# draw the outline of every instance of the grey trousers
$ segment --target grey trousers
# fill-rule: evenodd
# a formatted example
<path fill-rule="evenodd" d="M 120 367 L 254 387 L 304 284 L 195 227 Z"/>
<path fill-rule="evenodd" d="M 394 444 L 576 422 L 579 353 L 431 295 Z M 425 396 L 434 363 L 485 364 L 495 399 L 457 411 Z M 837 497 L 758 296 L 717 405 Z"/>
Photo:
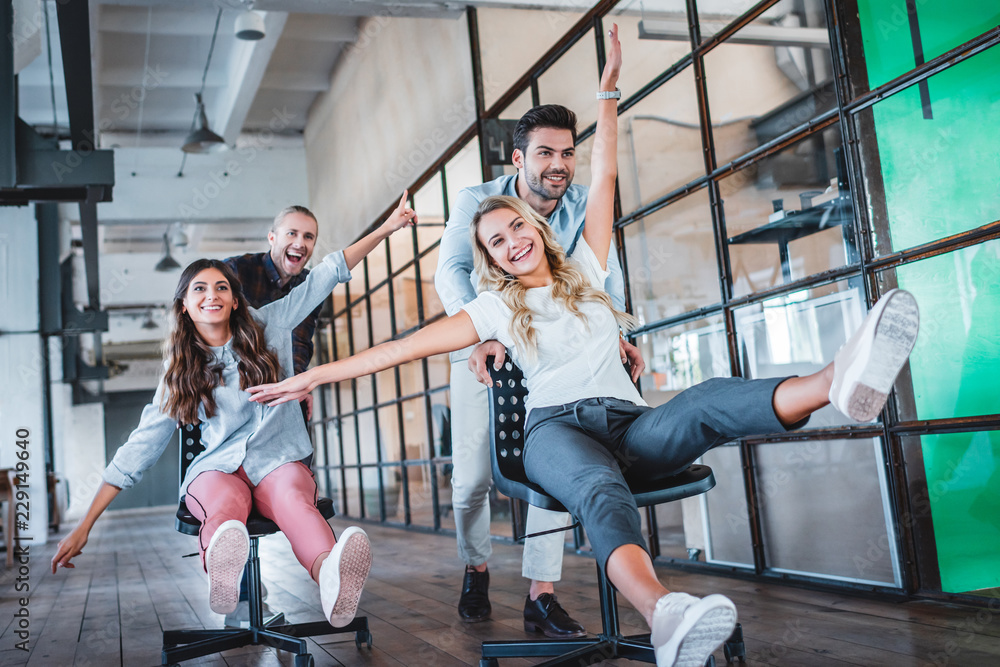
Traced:
<path fill-rule="evenodd" d="M 775 416 L 772 404 L 773 391 L 785 378 L 747 380 L 740 378 L 715 378 L 689 388 L 662 405 L 652 408 L 613 398 L 590 398 L 567 404 L 533 409 L 527 419 L 524 456 L 525 474 L 566 507 L 583 525 L 602 569 L 613 551 L 624 544 L 635 544 L 645 549 L 639 514 L 626 480 L 653 481 L 678 473 L 711 448 L 740 436 L 788 431 Z M 789 428 L 803 427 L 804 421 Z"/>

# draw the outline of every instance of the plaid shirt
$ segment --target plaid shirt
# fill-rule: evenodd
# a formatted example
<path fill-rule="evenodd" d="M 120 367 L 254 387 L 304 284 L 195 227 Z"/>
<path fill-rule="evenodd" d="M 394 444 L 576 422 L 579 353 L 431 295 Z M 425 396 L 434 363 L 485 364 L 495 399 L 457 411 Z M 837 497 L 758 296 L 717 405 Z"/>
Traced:
<path fill-rule="evenodd" d="M 251 306 L 258 309 L 265 305 L 284 297 L 295 287 L 304 282 L 309 272 L 306 268 L 298 276 L 292 276 L 286 285 L 281 286 L 280 276 L 268 252 L 229 257 L 224 261 L 236 274 L 241 284 L 244 295 Z M 293 365 L 295 375 L 304 372 L 308 367 L 313 354 L 313 339 L 317 320 L 322 304 L 305 318 L 293 331 Z"/>

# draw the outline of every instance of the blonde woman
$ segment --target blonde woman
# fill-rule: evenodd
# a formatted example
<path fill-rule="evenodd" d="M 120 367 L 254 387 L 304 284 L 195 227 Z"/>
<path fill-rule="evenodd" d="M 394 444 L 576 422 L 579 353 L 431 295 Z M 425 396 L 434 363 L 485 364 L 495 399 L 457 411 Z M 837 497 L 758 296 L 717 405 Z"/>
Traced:
<path fill-rule="evenodd" d="M 603 289 L 612 231 L 617 129 L 615 100 L 600 100 L 584 233 L 572 258 L 567 259 L 543 220 L 518 198 L 493 196 L 483 201 L 472 222 L 476 269 L 484 291 L 457 314 L 428 326 L 405 339 L 376 346 L 353 357 L 320 366 L 285 381 L 251 388 L 252 400 L 271 405 L 297 399 L 319 385 L 369 374 L 420 358 L 461 349 L 478 342 L 496 339 L 508 347 L 525 374 L 528 390 L 524 456 L 526 474 L 579 518 L 609 579 L 649 623 L 658 665 L 700 666 L 730 634 L 736 622 L 735 605 L 721 594 L 701 598 L 667 590 L 658 580 L 640 530 L 639 516 L 627 480 L 657 479 L 681 471 L 710 448 L 742 435 L 782 431 L 802 426 L 810 414 L 830 402 L 856 420 L 867 421 L 877 415 L 896 376 L 914 343 L 917 327 L 916 304 L 908 293 L 894 290 L 879 302 L 860 330 L 822 371 L 806 377 L 755 380 L 720 378 L 696 385 L 658 408 L 647 407 L 621 364 L 618 341 L 619 326 L 629 328 L 633 318 L 615 310 Z M 616 25 L 609 33 L 611 48 L 601 81 L 601 91 L 615 91 L 622 58 Z"/>

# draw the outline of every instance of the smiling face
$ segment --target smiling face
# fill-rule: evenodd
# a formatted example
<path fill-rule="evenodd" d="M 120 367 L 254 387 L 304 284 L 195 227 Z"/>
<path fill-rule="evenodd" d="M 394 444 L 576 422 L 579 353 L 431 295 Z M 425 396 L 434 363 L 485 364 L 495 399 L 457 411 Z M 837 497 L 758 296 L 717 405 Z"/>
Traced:
<path fill-rule="evenodd" d="M 229 282 L 220 270 L 213 268 L 206 268 L 196 274 L 187 287 L 182 303 L 184 312 L 188 314 L 197 327 L 201 325 L 212 327 L 228 324 L 231 313 L 240 305 L 235 299 Z"/>
<path fill-rule="evenodd" d="M 563 196 L 572 182 L 575 172 L 576 155 L 572 132 L 566 129 L 561 129 L 541 127 L 533 131 L 529 136 L 527 149 L 523 152 L 515 150 L 512 157 L 514 165 L 518 168 L 524 183 L 535 196 L 541 199 L 555 201 Z"/>
<path fill-rule="evenodd" d="M 268 234 L 268 241 L 271 247 L 270 255 L 281 278 L 282 284 L 286 283 L 291 277 L 300 274 L 311 256 L 315 247 L 318 229 L 316 221 L 308 215 L 298 212 L 290 212 Z"/>
<path fill-rule="evenodd" d="M 477 238 L 493 263 L 503 271 L 520 279 L 528 287 L 535 287 L 550 283 L 552 274 L 545 251 L 544 243 L 537 228 L 516 211 L 505 208 L 499 208 L 483 215 L 477 229 Z"/>

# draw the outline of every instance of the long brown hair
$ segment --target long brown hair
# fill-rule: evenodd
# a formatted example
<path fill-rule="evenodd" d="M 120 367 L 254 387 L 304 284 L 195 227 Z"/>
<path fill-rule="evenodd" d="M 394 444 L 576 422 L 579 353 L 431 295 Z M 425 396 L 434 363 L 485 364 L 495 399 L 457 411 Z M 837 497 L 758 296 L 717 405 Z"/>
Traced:
<path fill-rule="evenodd" d="M 249 305 L 244 298 L 238 278 L 223 261 L 210 259 L 200 259 L 191 263 L 182 273 L 175 291 L 172 309 L 173 319 L 170 333 L 164 344 L 164 354 L 169 361 L 164 380 L 167 391 L 162 400 L 161 409 L 179 422 L 187 424 L 199 422 L 198 408 L 203 404 L 206 417 L 214 416 L 216 409 L 213 391 L 222 383 L 223 367 L 216 362 L 214 353 L 198 332 L 189 314 L 184 312 L 183 301 L 192 280 L 202 271 L 211 268 L 219 270 L 228 282 L 237 308 L 231 311 L 229 321 L 233 350 L 239 359 L 238 367 L 241 390 L 260 384 L 276 382 L 281 379 L 280 365 L 275 353 L 267 347 L 263 328 L 250 314 Z"/>
<path fill-rule="evenodd" d="M 532 323 L 533 313 L 526 303 L 527 288 L 518 278 L 507 273 L 494 263 L 487 249 L 479 239 L 478 230 L 483 217 L 496 210 L 506 209 L 514 212 L 539 232 L 553 277 L 552 296 L 555 301 L 562 303 L 567 310 L 587 324 L 586 316 L 577 308 L 579 303 L 598 303 L 608 308 L 621 328 L 627 331 L 635 327 L 638 322 L 632 315 L 616 310 L 607 292 L 593 287 L 574 262 L 569 261 L 547 222 L 524 201 L 515 197 L 498 195 L 485 198 L 480 204 L 469 227 L 474 251 L 474 268 L 479 277 L 479 290 L 496 290 L 513 314 L 509 331 L 529 362 L 537 358 L 537 336 Z"/>

